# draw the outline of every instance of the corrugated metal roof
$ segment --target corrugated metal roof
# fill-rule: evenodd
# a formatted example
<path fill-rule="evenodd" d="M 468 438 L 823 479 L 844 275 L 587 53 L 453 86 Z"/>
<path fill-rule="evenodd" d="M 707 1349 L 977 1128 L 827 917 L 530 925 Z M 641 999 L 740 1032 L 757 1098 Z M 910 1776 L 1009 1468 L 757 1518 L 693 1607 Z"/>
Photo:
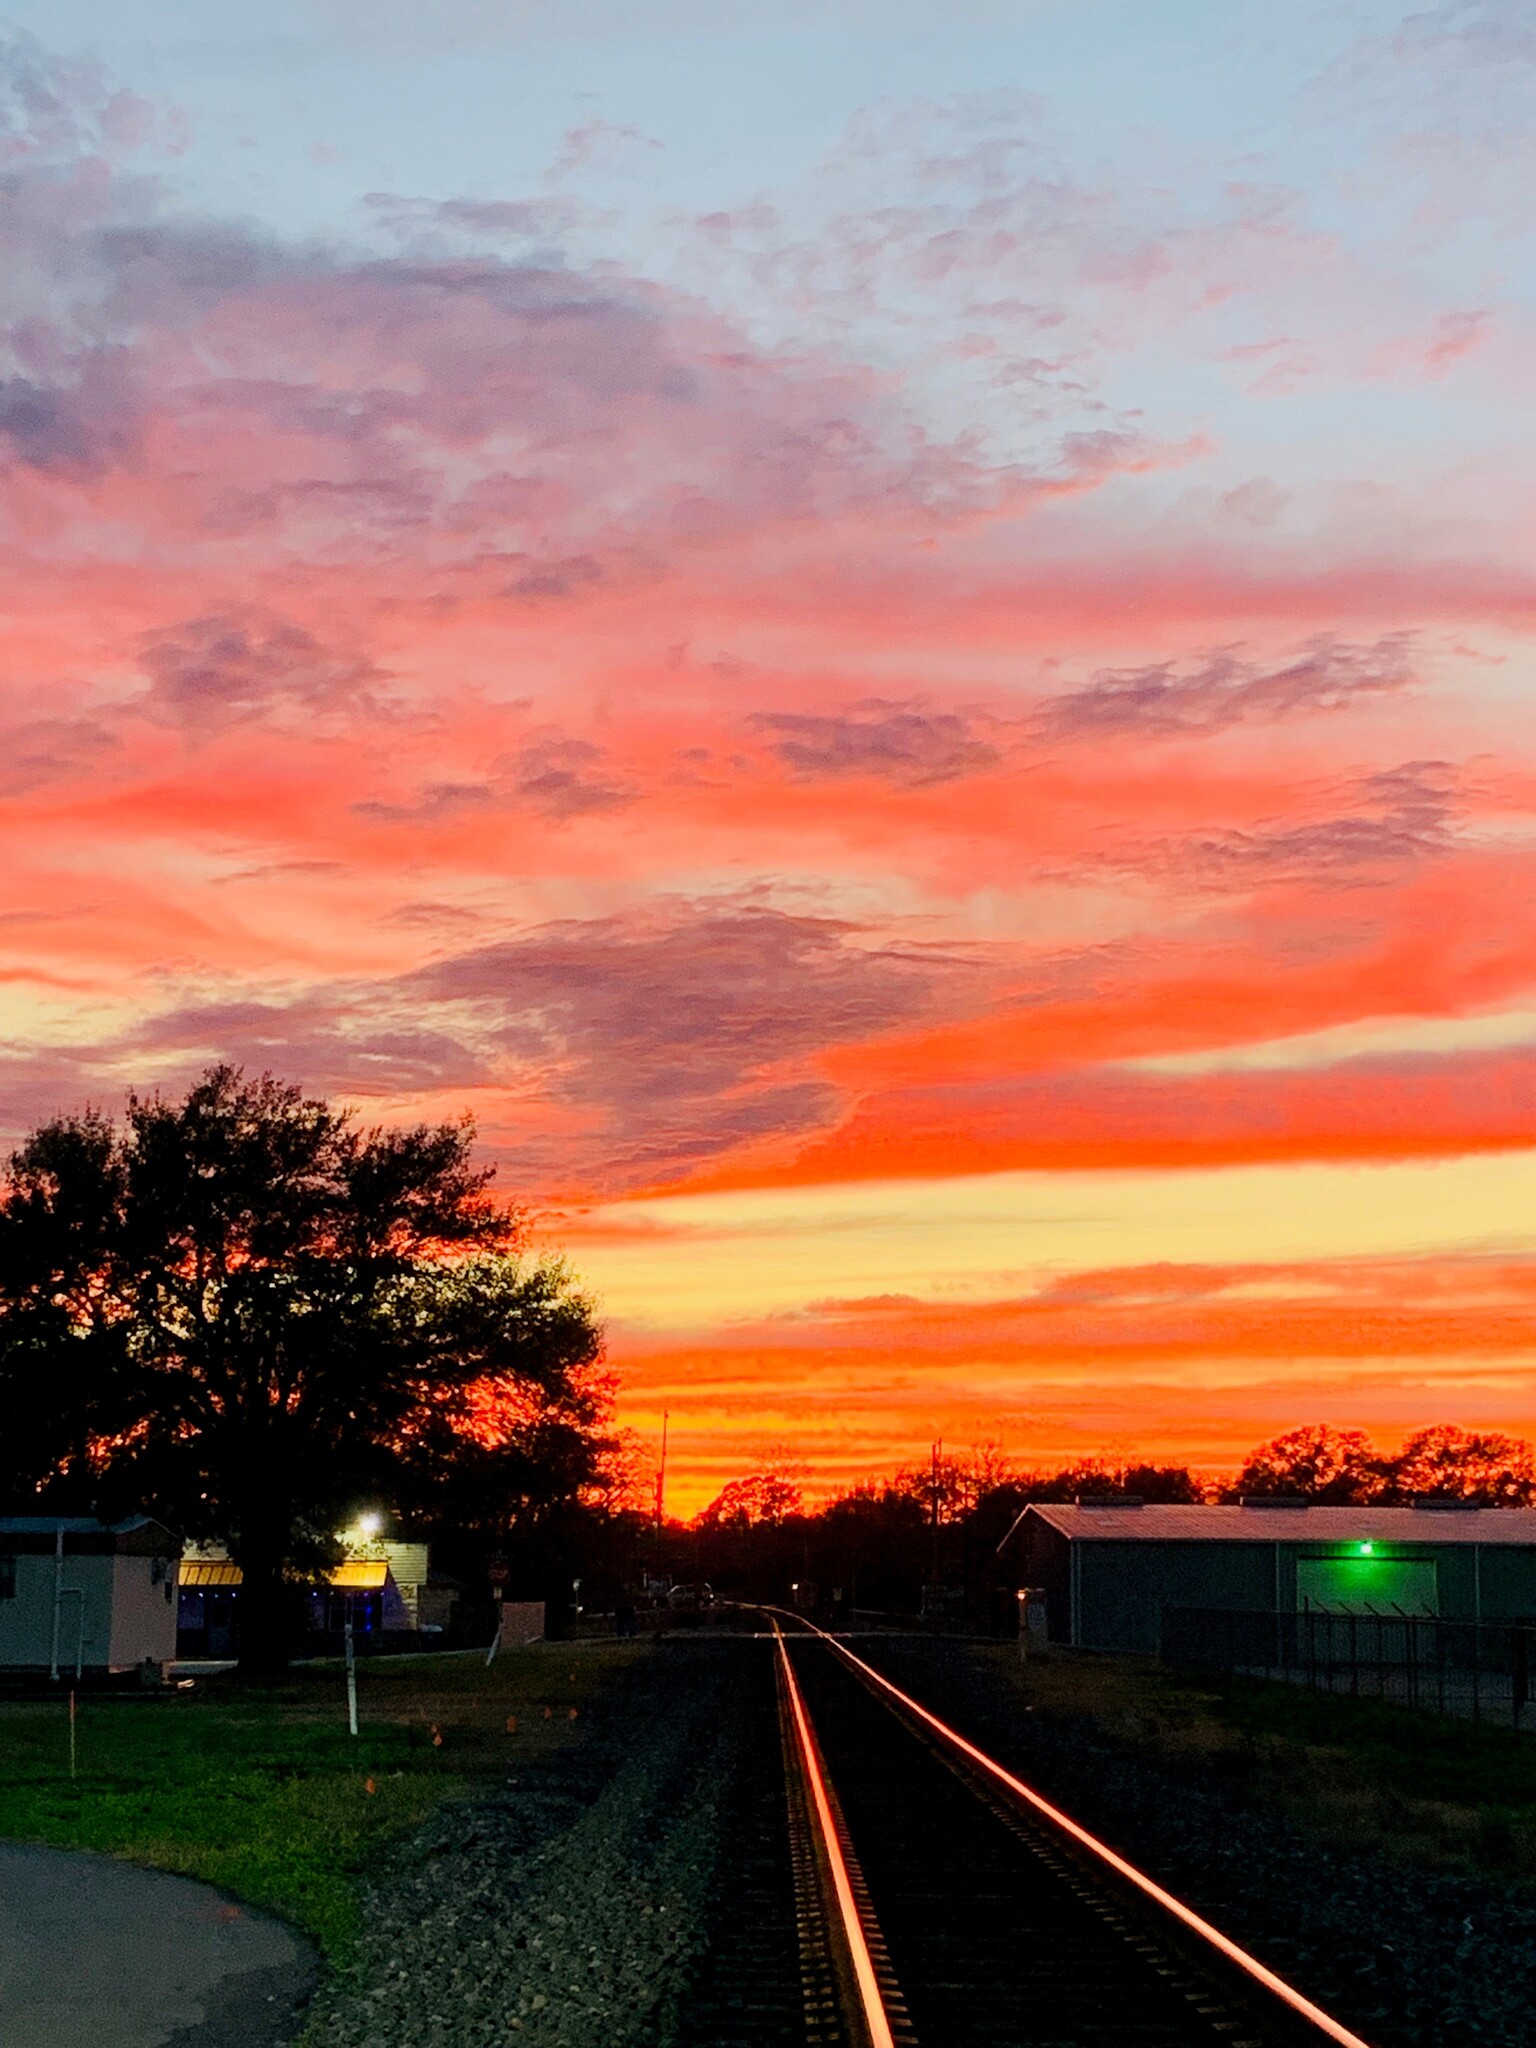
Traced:
<path fill-rule="evenodd" d="M 1026 1511 L 1072 1539 L 1171 1542 L 1185 1541 L 1342 1542 L 1358 1539 L 1433 1545 L 1536 1545 L 1536 1509 L 1420 1509 L 1400 1507 L 1348 1507 L 1266 1508 L 1231 1505 L 1157 1505 L 1106 1508 L 1032 1502 Z"/>

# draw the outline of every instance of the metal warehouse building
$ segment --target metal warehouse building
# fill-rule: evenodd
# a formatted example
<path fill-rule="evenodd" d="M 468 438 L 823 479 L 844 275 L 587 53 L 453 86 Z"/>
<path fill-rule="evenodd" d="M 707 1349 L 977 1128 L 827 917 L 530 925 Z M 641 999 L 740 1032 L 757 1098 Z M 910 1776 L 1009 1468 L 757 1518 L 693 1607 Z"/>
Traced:
<path fill-rule="evenodd" d="M 1045 1589 L 1050 1638 L 1076 1647 L 1157 1653 L 1163 1607 L 1427 1615 L 1470 1621 L 1536 1620 L 1536 1510 L 1432 1507 L 1358 1508 L 1260 1502 L 1238 1506 L 1140 1505 L 1134 1503 L 1031 1504 L 1021 1516 L 1009 1551 L 1021 1564 L 1020 1582 Z"/>

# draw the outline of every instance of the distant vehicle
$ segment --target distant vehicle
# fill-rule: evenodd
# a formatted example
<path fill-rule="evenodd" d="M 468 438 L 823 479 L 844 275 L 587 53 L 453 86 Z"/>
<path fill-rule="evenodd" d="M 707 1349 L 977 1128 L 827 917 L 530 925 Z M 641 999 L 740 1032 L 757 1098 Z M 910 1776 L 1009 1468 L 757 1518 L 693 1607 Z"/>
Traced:
<path fill-rule="evenodd" d="M 713 1608 L 716 1603 L 712 1588 L 708 1583 L 696 1584 L 676 1584 L 671 1587 L 667 1597 L 667 1606 L 674 1611 L 703 1611 Z"/>

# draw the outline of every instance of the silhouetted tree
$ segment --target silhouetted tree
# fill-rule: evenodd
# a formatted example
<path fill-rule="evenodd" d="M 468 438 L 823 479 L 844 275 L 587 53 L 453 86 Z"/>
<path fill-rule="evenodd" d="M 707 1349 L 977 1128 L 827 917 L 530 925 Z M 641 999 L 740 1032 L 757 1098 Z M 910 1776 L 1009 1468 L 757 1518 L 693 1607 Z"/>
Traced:
<path fill-rule="evenodd" d="M 697 1518 L 697 1526 L 703 1533 L 728 1528 L 743 1529 L 764 1524 L 778 1524 L 801 1512 L 802 1492 L 798 1483 L 781 1471 L 767 1470 L 730 1481 Z"/>
<path fill-rule="evenodd" d="M 139 1420 L 125 1371 L 130 1323 L 119 1284 L 115 1242 L 125 1193 L 125 1164 L 110 1120 L 91 1113 L 41 1128 L 10 1161 L 9 1184 L 0 1203 L 0 1500 L 32 1502 L 44 1491 L 87 1507 L 97 1491 L 100 1446 L 130 1434 Z"/>
<path fill-rule="evenodd" d="M 1293 1430 L 1264 1444 L 1249 1454 L 1230 1493 L 1235 1497 L 1272 1495 L 1304 1497 L 1320 1503 L 1358 1505 L 1380 1498 L 1388 1483 L 1382 1464 L 1363 1431 L 1316 1425 Z"/>
<path fill-rule="evenodd" d="M 1139 1497 L 1149 1504 L 1197 1504 L 1206 1498 L 1206 1490 L 1193 1476 L 1187 1467 L 1132 1464 L 1121 1468 L 1117 1476 L 1119 1489 L 1126 1494 Z"/>
<path fill-rule="evenodd" d="M 1411 1436 L 1397 1457 L 1385 1463 L 1393 1493 L 1402 1498 L 1421 1496 L 1460 1500 L 1486 1507 L 1531 1505 L 1536 1498 L 1536 1477 L 1530 1445 L 1523 1440 L 1492 1432 L 1467 1432 L 1454 1426 L 1442 1425 L 1424 1429 Z"/>
<path fill-rule="evenodd" d="M 15 1154 L 0 1202 L 0 1397 L 10 1486 L 44 1503 L 144 1505 L 190 1535 L 222 1538 L 243 1570 L 241 1663 L 252 1672 L 278 1668 L 285 1658 L 285 1576 L 294 1563 L 323 1558 L 346 1511 L 360 1500 L 425 1487 L 428 1468 L 491 1484 L 474 1459 L 482 1451 L 503 1497 L 541 1485 L 577 1486 L 604 1403 L 587 1376 L 601 1349 L 592 1310 L 558 1262 L 524 1263 L 518 1215 L 489 1196 L 490 1171 L 472 1165 L 469 1124 L 371 1131 L 295 1088 L 219 1065 L 180 1101 L 131 1097 L 122 1127 L 94 1112 L 45 1124 Z"/>

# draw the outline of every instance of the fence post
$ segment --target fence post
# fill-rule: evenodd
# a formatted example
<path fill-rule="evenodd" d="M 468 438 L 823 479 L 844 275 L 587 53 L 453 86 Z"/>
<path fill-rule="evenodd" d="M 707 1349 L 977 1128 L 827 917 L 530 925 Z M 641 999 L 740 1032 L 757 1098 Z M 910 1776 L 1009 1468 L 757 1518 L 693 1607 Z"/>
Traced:
<path fill-rule="evenodd" d="M 1469 1631 L 1472 1646 L 1473 1704 L 1473 1718 L 1475 1722 L 1481 1721 L 1481 1646 L 1478 1626 L 1474 1622 Z"/>
<path fill-rule="evenodd" d="M 1306 1643 L 1307 1653 L 1308 1689 L 1315 1693 L 1317 1689 L 1316 1658 L 1316 1640 L 1315 1619 L 1308 1599 L 1305 1605 L 1301 1619 L 1305 1622 Z"/>
<path fill-rule="evenodd" d="M 1512 1683 L 1512 1724 L 1517 1731 L 1521 1726 L 1521 1716 L 1529 1696 L 1529 1638 L 1525 1628 L 1516 1627 L 1513 1632 Z"/>

